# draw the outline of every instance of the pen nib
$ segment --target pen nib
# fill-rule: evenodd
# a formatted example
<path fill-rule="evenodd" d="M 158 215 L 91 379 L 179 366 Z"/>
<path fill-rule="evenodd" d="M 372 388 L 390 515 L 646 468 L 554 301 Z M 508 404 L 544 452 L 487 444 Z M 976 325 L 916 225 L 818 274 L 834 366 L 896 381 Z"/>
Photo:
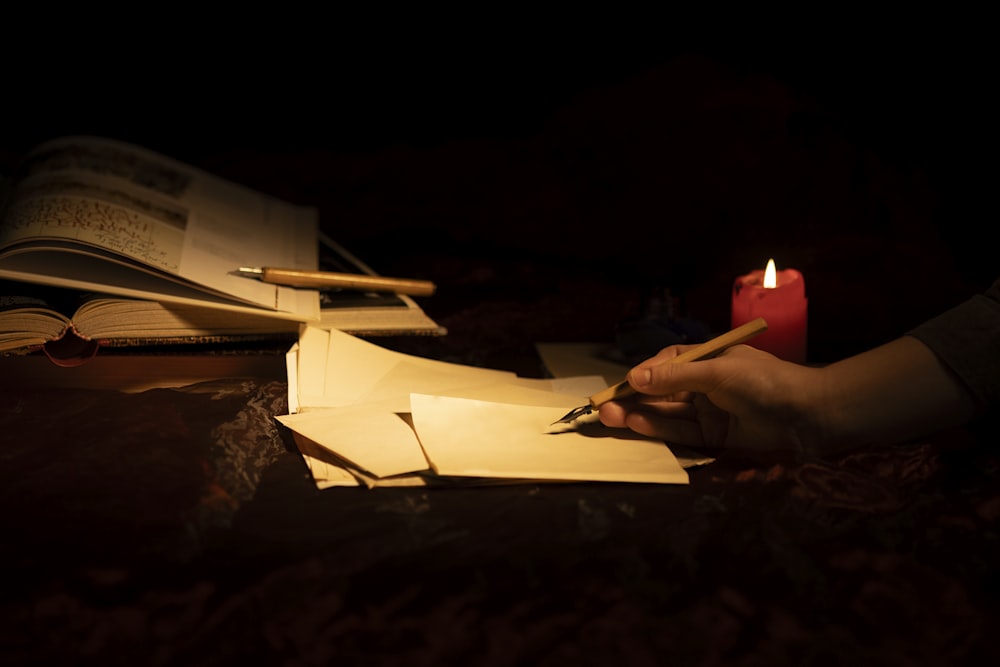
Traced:
<path fill-rule="evenodd" d="M 258 267 L 241 267 L 233 272 L 233 274 L 244 277 L 259 278 L 262 274 L 262 269 Z"/>
<path fill-rule="evenodd" d="M 593 408 L 588 404 L 575 408 L 558 420 L 557 420 L 550 425 L 562 423 L 569 423 L 580 417 L 591 413 Z"/>

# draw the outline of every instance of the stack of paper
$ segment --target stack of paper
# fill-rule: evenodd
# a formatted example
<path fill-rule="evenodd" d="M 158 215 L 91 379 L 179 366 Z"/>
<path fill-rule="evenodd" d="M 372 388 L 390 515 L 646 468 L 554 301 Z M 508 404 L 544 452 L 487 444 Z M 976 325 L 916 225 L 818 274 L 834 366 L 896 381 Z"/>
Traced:
<path fill-rule="evenodd" d="M 340 331 L 303 327 L 298 343 L 288 353 L 289 413 L 277 419 L 291 430 L 318 487 L 483 484 L 522 481 L 593 481 L 686 484 L 689 480 L 683 465 L 662 441 L 646 438 L 626 430 L 603 427 L 595 416 L 566 425 L 551 426 L 569 410 L 586 402 L 587 397 L 608 385 L 600 375 L 550 379 L 522 378 L 511 372 L 462 365 L 402 354 Z"/>

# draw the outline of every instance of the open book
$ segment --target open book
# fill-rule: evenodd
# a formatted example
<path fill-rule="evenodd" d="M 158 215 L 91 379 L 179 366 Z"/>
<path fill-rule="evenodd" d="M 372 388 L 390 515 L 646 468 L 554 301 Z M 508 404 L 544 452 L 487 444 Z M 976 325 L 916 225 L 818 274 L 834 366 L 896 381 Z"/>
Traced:
<path fill-rule="evenodd" d="M 314 208 L 291 204 L 218 177 L 137 146 L 99 137 L 68 137 L 43 143 L 30 152 L 6 186 L 0 206 L 0 352 L 41 350 L 69 365 L 93 355 L 99 346 L 131 346 L 158 343 L 197 343 L 282 337 L 293 341 L 301 324 L 336 327 L 359 333 L 444 333 L 409 297 L 391 294 L 339 293 L 274 285 L 237 275 L 240 266 L 274 266 L 308 270 L 322 269 L 373 274 L 372 270 L 318 232 L 318 214 Z"/>

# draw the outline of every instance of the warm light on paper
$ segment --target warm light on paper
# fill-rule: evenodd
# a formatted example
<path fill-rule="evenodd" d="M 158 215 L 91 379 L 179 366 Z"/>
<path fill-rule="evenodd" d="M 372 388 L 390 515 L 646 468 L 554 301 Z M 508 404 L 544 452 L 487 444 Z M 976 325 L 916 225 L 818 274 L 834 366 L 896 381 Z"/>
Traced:
<path fill-rule="evenodd" d="M 522 479 L 526 478 L 577 481 L 637 482 L 687 484 L 689 476 L 664 442 L 645 438 L 625 429 L 611 429 L 597 424 L 556 434 L 547 433 L 539 427 L 559 418 L 564 409 L 544 406 L 531 406 L 418 394 L 413 394 L 410 399 L 414 428 L 433 470 L 440 475 L 448 475 Z"/>
<path fill-rule="evenodd" d="M 337 330 L 329 330 L 328 344 L 323 367 L 318 371 L 323 374 L 324 389 L 322 395 L 306 407 L 338 407 L 395 398 L 395 409 L 402 412 L 408 409 L 408 396 L 410 391 L 434 393 L 446 388 L 485 383 L 508 381 L 517 376 L 513 372 L 482 368 L 425 358 L 389 350 L 373 343 Z"/>
<path fill-rule="evenodd" d="M 358 479 L 341 464 L 335 464 L 330 461 L 333 455 L 300 433 L 292 431 L 293 438 L 318 488 L 322 489 L 334 487 L 356 487 L 361 485 Z"/>
<path fill-rule="evenodd" d="M 276 417 L 282 424 L 321 445 L 332 445 L 336 454 L 357 467 L 379 477 L 384 477 L 425 470 L 429 467 L 419 443 L 412 429 L 400 416 L 381 405 L 359 405 L 313 411 Z"/>
<path fill-rule="evenodd" d="M 366 486 L 424 485 L 434 474 L 465 479 L 476 484 L 516 479 L 688 483 L 687 474 L 676 456 L 662 441 L 651 441 L 626 430 L 610 429 L 601 432 L 590 429 L 551 435 L 544 428 L 583 398 L 607 387 L 607 381 L 598 375 L 542 379 L 517 377 L 514 373 L 442 362 L 398 353 L 335 330 L 316 332 L 307 327 L 296 356 L 301 412 L 276 417 L 312 448 L 302 453 L 320 461 L 308 461 L 318 487 L 350 485 L 347 473 Z"/>

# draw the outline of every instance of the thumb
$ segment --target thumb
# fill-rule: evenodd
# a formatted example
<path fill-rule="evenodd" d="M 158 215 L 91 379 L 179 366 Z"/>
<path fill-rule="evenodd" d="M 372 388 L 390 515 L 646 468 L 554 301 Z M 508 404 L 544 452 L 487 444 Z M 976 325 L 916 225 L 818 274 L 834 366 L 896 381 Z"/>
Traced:
<path fill-rule="evenodd" d="M 690 362 L 675 363 L 670 360 L 659 363 L 644 363 L 630 370 L 627 377 L 630 385 L 638 392 L 649 395 L 666 396 L 688 392 L 706 393 L 716 386 L 716 375 L 713 360 L 709 359 Z"/>

